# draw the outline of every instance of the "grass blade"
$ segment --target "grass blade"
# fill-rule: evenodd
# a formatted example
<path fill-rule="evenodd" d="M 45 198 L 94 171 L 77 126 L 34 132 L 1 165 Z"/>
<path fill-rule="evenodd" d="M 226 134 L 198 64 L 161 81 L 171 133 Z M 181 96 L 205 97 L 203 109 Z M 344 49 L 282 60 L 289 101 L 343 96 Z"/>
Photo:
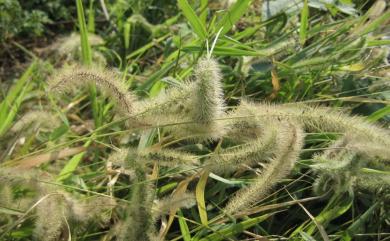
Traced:
<path fill-rule="evenodd" d="M 307 36 L 308 22 L 309 11 L 308 4 L 307 0 L 304 0 L 304 5 L 301 12 L 301 17 L 300 32 L 299 37 L 300 35 L 300 44 L 303 46 L 305 44 Z"/>
<path fill-rule="evenodd" d="M 76 0 L 77 12 L 79 26 L 81 42 L 81 49 L 82 53 L 81 54 L 84 66 L 85 65 L 91 65 L 92 63 L 92 52 L 90 44 L 89 44 L 87 27 L 85 19 L 85 16 L 83 7 L 82 0 Z M 100 113 L 100 106 L 97 99 L 97 94 L 96 87 L 94 86 L 90 86 L 89 90 L 90 94 L 90 97 L 92 105 L 92 109 L 95 125 L 97 127 L 101 126 L 102 122 L 102 116 Z"/>
<path fill-rule="evenodd" d="M 221 31 L 221 36 L 227 33 L 234 25 L 243 15 L 245 13 L 251 2 L 251 0 L 242 0 L 240 1 L 236 1 L 235 3 L 218 23 L 214 29 L 218 30 L 222 28 L 224 29 Z"/>
<path fill-rule="evenodd" d="M 94 4 L 94 0 L 90 0 L 89 2 L 88 17 L 88 30 L 90 33 L 94 33 L 95 31 L 95 13 L 93 2 Z"/>
<path fill-rule="evenodd" d="M 205 26 L 195 12 L 191 7 L 187 0 L 178 0 L 178 4 L 179 8 L 183 11 L 184 16 L 186 17 L 194 31 L 198 36 L 201 40 L 205 40 L 207 38 L 207 34 Z"/>
<path fill-rule="evenodd" d="M 86 65 L 90 65 L 92 63 L 92 59 L 91 50 L 88 39 L 88 33 L 85 18 L 84 12 L 83 5 L 81 0 L 76 0 L 77 14 L 81 41 L 82 59 L 84 64 Z"/>
<path fill-rule="evenodd" d="M 390 105 L 387 106 L 376 111 L 369 116 L 368 119 L 370 122 L 374 122 L 390 114 Z"/>
<path fill-rule="evenodd" d="M 86 152 L 84 151 L 80 153 L 79 153 L 72 157 L 69 161 L 61 171 L 56 180 L 56 181 L 61 182 L 67 179 L 72 176 L 73 173 L 77 168 L 79 164 L 83 158 Z M 84 148 L 88 148 L 88 147 L 91 143 L 92 138 L 84 144 Z"/>
<path fill-rule="evenodd" d="M 204 194 L 205 192 L 205 188 L 207 181 L 209 173 L 209 170 L 205 169 L 202 173 L 199 181 L 196 187 L 196 197 L 198 208 L 199 213 L 202 225 L 208 226 L 208 220 L 206 207 L 205 202 L 205 198 Z"/>
<path fill-rule="evenodd" d="M 365 35 L 376 30 L 382 26 L 384 26 L 387 20 L 388 21 L 390 18 L 390 10 L 388 10 L 379 17 L 378 18 L 374 20 L 366 26 L 360 34 L 361 36 L 364 35 Z"/>
<path fill-rule="evenodd" d="M 199 17 L 201 21 L 204 25 L 205 27 L 206 25 L 207 15 L 208 11 L 207 13 L 208 0 L 201 0 L 200 7 L 200 15 Z"/>
<path fill-rule="evenodd" d="M 258 217 L 252 218 L 250 218 L 240 223 L 234 224 L 226 228 L 216 231 L 209 235 L 199 240 L 202 241 L 212 241 L 227 240 L 227 238 L 231 237 L 234 235 L 238 234 L 247 229 L 265 220 L 269 217 L 273 215 L 272 213 L 270 214 L 266 214 Z"/>
<path fill-rule="evenodd" d="M 19 79 L 16 84 L 12 87 L 5 98 L 0 104 L 0 136 L 3 135 L 10 126 L 15 117 L 20 105 L 24 99 L 25 95 L 30 89 L 31 85 L 28 82 L 31 78 L 36 66 L 36 62 L 33 62 L 30 66 Z"/>
<path fill-rule="evenodd" d="M 180 209 L 178 212 L 178 219 L 180 228 L 183 238 L 184 241 L 191 241 L 191 236 L 188 225 L 187 224 L 184 217 L 183 218 L 183 214 Z"/>

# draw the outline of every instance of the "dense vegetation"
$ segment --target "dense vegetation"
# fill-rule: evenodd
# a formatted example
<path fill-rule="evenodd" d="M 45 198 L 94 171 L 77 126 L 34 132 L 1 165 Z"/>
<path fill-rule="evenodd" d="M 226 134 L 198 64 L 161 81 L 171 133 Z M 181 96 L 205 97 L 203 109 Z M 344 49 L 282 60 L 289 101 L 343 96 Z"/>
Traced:
<path fill-rule="evenodd" d="M 0 0 L 0 74 L 1 78 L 0 119 L 0 240 L 135 240 L 375 240 L 390 240 L 390 105 L 389 45 L 390 7 L 386 0 L 367 1 L 261 0 L 214 1 L 166 0 L 69 1 L 65 0 L 42 1 Z"/>

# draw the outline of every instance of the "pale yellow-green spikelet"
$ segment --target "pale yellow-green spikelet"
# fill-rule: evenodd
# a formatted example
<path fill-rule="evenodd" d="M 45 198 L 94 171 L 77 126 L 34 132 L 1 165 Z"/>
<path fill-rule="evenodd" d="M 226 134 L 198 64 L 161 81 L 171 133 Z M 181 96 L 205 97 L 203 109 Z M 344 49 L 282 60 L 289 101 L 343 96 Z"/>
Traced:
<path fill-rule="evenodd" d="M 193 92 L 194 88 L 194 83 L 188 83 L 186 84 L 181 84 L 178 86 L 169 88 L 161 91 L 158 96 L 145 100 L 140 101 L 135 104 L 135 108 L 134 114 L 136 118 L 146 125 L 154 126 L 161 125 L 180 123 L 188 121 L 188 113 L 192 111 L 190 106 L 188 106 L 188 100 Z"/>
<path fill-rule="evenodd" d="M 329 191 L 336 193 L 340 193 L 345 192 L 351 190 L 354 179 L 355 179 L 357 170 L 360 165 L 360 163 L 355 154 L 347 151 L 337 154 L 337 156 L 330 158 L 323 156 L 317 156 L 315 159 L 317 163 L 311 167 L 319 174 L 317 178 L 313 184 L 313 190 L 316 194 L 321 195 Z"/>
<path fill-rule="evenodd" d="M 78 51 L 80 51 L 81 41 L 80 35 L 76 33 L 73 33 L 68 36 L 59 39 L 53 47 L 57 47 L 55 50 L 60 56 L 73 55 L 77 54 Z M 88 39 L 89 43 L 91 46 L 103 44 L 104 42 L 102 38 L 96 35 L 92 34 L 88 34 Z"/>
<path fill-rule="evenodd" d="M 162 199 L 156 201 L 156 202 L 153 206 L 153 215 L 156 217 L 163 215 L 167 215 L 171 209 L 182 208 L 190 208 L 196 204 L 196 201 L 194 193 L 193 193 L 186 192 L 181 195 L 172 197 L 173 196 L 166 197 Z"/>
<path fill-rule="evenodd" d="M 385 149 L 378 142 L 372 142 L 368 139 L 365 140 L 359 137 L 353 136 L 348 133 L 328 147 L 328 149 L 322 153 L 313 156 L 314 164 L 310 166 L 317 172 L 318 177 L 313 185 L 314 192 L 318 194 L 323 194 L 329 191 L 338 193 L 350 191 L 354 188 L 376 186 L 375 178 L 369 178 L 370 174 L 374 177 L 377 173 L 362 173 L 361 169 L 365 167 L 370 167 L 374 165 L 374 169 L 380 172 L 386 164 L 389 159 L 388 154 L 389 151 Z M 367 185 L 364 185 L 364 181 L 360 178 L 365 176 L 367 181 Z M 371 188 L 362 188 L 369 192 Z M 383 186 L 388 185 L 384 181 Z M 376 190 L 372 187 L 371 192 Z M 380 179 L 381 175 L 376 176 Z"/>
<path fill-rule="evenodd" d="M 290 172 L 294 164 L 297 159 L 302 148 L 304 135 L 301 128 L 298 124 L 280 121 L 276 124 L 279 124 L 279 131 L 277 137 L 277 150 L 275 153 L 275 157 L 269 163 L 265 165 L 264 169 L 258 178 L 248 187 L 241 190 L 230 200 L 225 208 L 226 213 L 233 214 L 242 211 L 242 210 L 251 206 L 265 196 L 274 185 Z"/>
<path fill-rule="evenodd" d="M 54 241 L 58 240 L 61 235 L 66 229 L 66 220 L 64 220 L 68 218 L 68 212 L 69 210 L 67 206 L 63 195 L 53 190 L 46 190 L 46 188 L 41 187 L 40 194 L 38 201 L 40 202 L 36 209 L 36 213 L 37 217 L 35 221 L 35 225 L 34 234 L 37 240 L 48 241 Z"/>
<path fill-rule="evenodd" d="M 127 206 L 124 212 L 125 216 L 124 220 L 118 229 L 117 238 L 118 241 L 150 241 L 148 234 L 155 234 L 154 230 L 152 212 L 152 205 L 154 193 L 151 185 L 146 178 L 145 165 L 146 164 L 138 160 L 138 153 L 134 150 L 130 150 L 127 159 L 127 166 L 135 171 L 135 177 L 133 181 L 130 203 Z"/>
<path fill-rule="evenodd" d="M 134 148 L 122 148 L 116 151 L 115 151 L 108 157 L 108 161 L 113 163 L 115 165 L 123 167 L 130 167 L 126 164 L 129 153 L 136 153 L 138 160 L 145 163 L 157 161 L 159 165 L 164 166 L 169 166 L 167 167 L 182 165 L 194 165 L 199 164 L 198 158 L 195 156 L 183 151 L 179 151 L 171 149 L 160 149 L 156 150 L 152 149 L 145 149 L 138 151 Z"/>
<path fill-rule="evenodd" d="M 346 148 L 366 157 L 369 160 L 377 160 L 385 163 L 389 163 L 390 161 L 390 150 L 387 145 L 381 142 L 375 141 L 377 140 L 372 140 L 358 136 L 354 135 L 351 135 L 351 133 L 346 133 L 343 138 L 344 140 L 347 144 L 345 148 Z"/>
<path fill-rule="evenodd" d="M 151 149 L 145 149 L 140 151 L 139 150 L 138 156 L 142 161 L 146 162 L 157 161 L 158 164 L 162 166 L 172 167 L 181 166 L 188 166 L 186 167 L 193 166 L 199 164 L 197 157 L 188 153 L 181 151 L 174 150 L 168 149 L 153 150 Z"/>
<path fill-rule="evenodd" d="M 21 171 L 20 169 L 9 167 L 3 167 L 1 168 L 0 169 L 0 185 L 8 185 L 12 186 L 17 185 L 23 185 L 26 187 L 37 188 L 37 182 L 36 178 L 37 172 L 34 170 L 25 171 Z"/>
<path fill-rule="evenodd" d="M 215 59 L 207 58 L 200 59 L 195 67 L 194 72 L 196 86 L 194 90 L 195 97 L 190 104 L 193 110 L 193 111 L 188 114 L 192 114 L 191 119 L 195 121 L 195 125 L 189 125 L 190 131 L 198 132 L 200 136 L 207 136 L 207 138 L 216 139 L 220 137 L 224 134 L 224 127 L 220 119 L 225 116 L 225 106 L 223 98 L 223 93 L 221 81 L 222 77 L 218 63 Z"/>
<path fill-rule="evenodd" d="M 256 113 L 256 109 L 249 105 L 239 105 L 236 109 L 227 116 L 228 131 L 226 134 L 226 138 L 239 143 L 235 146 L 218 151 L 205 163 L 210 167 L 213 172 L 221 173 L 232 172 L 238 169 L 244 165 L 249 166 L 253 166 L 269 162 L 273 157 L 277 143 L 277 125 L 275 125 L 265 117 L 261 117 L 257 118 L 252 116 Z M 249 117 L 241 118 L 244 116 L 248 116 Z"/>
<path fill-rule="evenodd" d="M 80 223 L 85 225 L 89 222 L 93 222 L 98 223 L 105 224 L 109 222 L 111 216 L 110 211 L 117 205 L 115 199 L 111 197 L 101 196 L 97 196 L 85 198 L 83 200 L 79 200 L 67 194 L 65 197 L 71 212 L 70 218 L 75 222 Z"/>
<path fill-rule="evenodd" d="M 220 71 L 217 62 L 212 59 L 201 59 L 195 67 L 194 74 L 194 81 L 181 84 L 163 91 L 157 97 L 137 103 L 136 107 L 135 116 L 143 123 L 151 125 L 170 125 L 165 128 L 172 132 L 175 136 L 182 137 L 188 137 L 196 140 L 215 139 L 222 136 L 224 132 L 224 127 L 218 119 L 224 116 L 224 105 L 222 96 L 221 79 Z"/>
<path fill-rule="evenodd" d="M 61 123 L 59 118 L 54 115 L 56 114 L 44 111 L 30 111 L 25 114 L 11 127 L 10 131 L 14 133 L 25 129 L 31 126 L 32 125 L 40 126 L 42 128 L 48 129 L 52 129 L 58 127 Z"/>
<path fill-rule="evenodd" d="M 0 183 L 0 207 L 10 209 L 14 208 L 17 209 L 14 204 L 15 204 L 15 202 L 12 188 L 10 186 L 6 185 L 1 185 Z M 11 220 L 11 215 L 9 215 L 5 213 L 4 212 L 1 216 L 0 214 L 0 223 L 4 223 L 8 220 Z"/>
<path fill-rule="evenodd" d="M 376 143 L 384 147 L 390 148 L 390 144 L 389 131 L 379 127 L 376 125 L 368 122 L 365 118 L 357 116 L 349 116 L 341 111 L 323 107 L 311 107 L 306 105 L 298 104 L 273 105 L 265 104 L 256 104 L 257 111 L 257 115 L 273 116 L 275 118 L 279 117 L 297 121 L 303 125 L 306 131 L 319 132 L 335 132 L 343 134 L 344 133 L 357 138 L 369 139 L 371 143 Z"/>
<path fill-rule="evenodd" d="M 77 61 L 81 61 L 82 58 L 81 53 L 81 39 L 79 33 L 73 33 L 69 35 L 61 38 L 60 38 L 50 46 L 48 48 L 49 52 L 54 53 L 55 60 L 64 61 L 71 63 Z M 99 52 L 92 49 L 92 58 L 94 65 L 105 66 L 107 61 L 103 55 Z M 100 36 L 90 33 L 88 35 L 88 41 L 91 47 L 104 44 L 103 40 Z"/>
<path fill-rule="evenodd" d="M 112 152 L 107 159 L 107 161 L 113 163 L 111 164 L 118 166 L 123 167 L 127 164 L 125 164 L 127 157 L 128 153 L 128 149 L 124 148 L 122 148 Z"/>
<path fill-rule="evenodd" d="M 9 185 L 0 183 L 0 206 L 3 207 L 18 210 L 24 211 L 28 210 L 31 206 L 33 202 L 33 197 L 27 195 L 21 196 L 15 196 L 14 194 L 14 190 L 18 190 L 18 188 L 14 186 Z M 23 184 L 23 188 L 26 188 L 25 184 L 24 186 Z"/>
<path fill-rule="evenodd" d="M 13 207 L 13 203 L 14 199 L 13 195 L 13 191 L 11 187 L 7 185 L 3 185 L 5 186 L 0 186 L 0 206 L 9 208 Z"/>
<path fill-rule="evenodd" d="M 116 73 L 111 71 L 98 69 L 94 68 L 90 68 L 79 66 L 75 66 L 70 68 L 65 68 L 49 81 L 49 91 L 56 92 L 65 92 L 73 90 L 78 87 L 86 87 L 89 85 L 95 85 L 101 91 L 110 97 L 114 100 L 119 110 L 122 114 L 129 115 L 133 113 L 133 105 L 135 98 L 127 89 L 123 82 L 119 78 Z"/>
<path fill-rule="evenodd" d="M 263 115 L 257 116 L 257 109 L 255 105 L 246 101 L 241 101 L 241 103 L 232 111 L 227 114 L 227 118 L 224 122 L 228 131 L 225 136 L 225 137 L 235 141 L 244 143 L 258 138 L 263 135 L 269 129 L 262 120 L 267 119 L 273 119 Z"/>
<path fill-rule="evenodd" d="M 385 200 L 390 201 L 390 175 L 386 173 L 374 173 L 370 174 L 364 173 L 360 173 L 357 177 L 354 183 L 354 187 L 360 190 L 368 191 L 374 193 L 378 193 L 378 197 L 384 198 Z"/>

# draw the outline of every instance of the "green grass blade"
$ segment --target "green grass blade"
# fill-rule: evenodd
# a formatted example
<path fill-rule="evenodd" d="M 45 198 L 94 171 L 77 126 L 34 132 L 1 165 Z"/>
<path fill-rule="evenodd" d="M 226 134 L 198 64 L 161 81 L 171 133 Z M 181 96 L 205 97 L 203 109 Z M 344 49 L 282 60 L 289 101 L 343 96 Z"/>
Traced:
<path fill-rule="evenodd" d="M 79 26 L 81 42 L 81 47 L 83 64 L 86 65 L 91 65 L 92 63 L 92 52 L 90 44 L 89 44 L 87 27 L 85 19 L 85 16 L 83 7 L 82 0 L 76 0 L 77 12 Z M 89 90 L 90 94 L 90 97 L 92 105 L 92 109 L 95 125 L 97 127 L 101 126 L 102 122 L 102 115 L 101 115 L 99 110 L 101 109 L 97 99 L 97 94 L 96 87 L 94 86 L 90 86 Z"/>
<path fill-rule="evenodd" d="M 388 10 L 379 17 L 367 25 L 360 34 L 362 36 L 374 31 L 384 25 L 390 18 L 390 10 Z"/>
<path fill-rule="evenodd" d="M 194 31 L 198 36 L 201 40 L 205 40 L 207 38 L 207 34 L 205 26 L 195 12 L 191 7 L 187 0 L 178 0 L 178 4 L 179 8 L 183 11 L 184 16 L 186 17 Z"/>
<path fill-rule="evenodd" d="M 368 40 L 367 42 L 367 46 L 370 47 L 379 46 L 383 46 L 390 45 L 390 40 Z"/>
<path fill-rule="evenodd" d="M 227 33 L 234 25 L 237 21 L 241 18 L 248 8 L 251 2 L 251 0 L 239 0 L 241 1 L 236 1 L 235 3 L 218 23 L 216 26 L 216 31 L 217 31 L 222 28 L 224 29 L 221 32 L 221 36 Z"/>
<path fill-rule="evenodd" d="M 56 180 L 58 182 L 62 182 L 72 176 L 72 175 L 77 168 L 79 164 L 83 158 L 86 153 L 86 151 L 77 154 L 71 158 L 61 171 Z M 92 142 L 92 136 L 83 146 L 87 148 Z"/>
<path fill-rule="evenodd" d="M 158 133 L 156 128 L 153 129 L 145 130 L 141 136 L 138 146 L 138 150 L 142 150 L 152 145 L 155 138 Z"/>
<path fill-rule="evenodd" d="M 179 210 L 177 214 L 178 215 L 178 219 L 180 228 L 182 235 L 184 241 L 191 241 L 191 236 L 188 225 L 187 224 L 184 217 L 183 218 L 183 214 L 181 210 Z"/>
<path fill-rule="evenodd" d="M 199 17 L 201 21 L 204 25 L 205 26 L 206 26 L 207 16 L 208 10 L 207 12 L 208 8 L 207 10 L 208 2 L 208 0 L 201 0 L 200 3 L 200 15 Z"/>
<path fill-rule="evenodd" d="M 123 36 L 124 34 L 124 42 L 126 53 L 129 53 L 126 51 L 128 51 L 130 47 L 131 35 L 131 31 L 132 25 L 131 21 L 126 21 L 124 25 Z"/>
<path fill-rule="evenodd" d="M 300 236 L 301 234 L 302 240 L 307 241 L 316 241 L 316 239 L 315 239 L 310 235 L 304 232 L 299 232 Z"/>
<path fill-rule="evenodd" d="M 95 12 L 93 2 L 94 4 L 94 0 L 90 0 L 89 2 L 88 17 L 88 32 L 93 33 L 95 32 Z"/>
<path fill-rule="evenodd" d="M 378 110 L 373 113 L 367 118 L 370 122 L 374 122 L 390 114 L 390 105 L 387 106 Z"/>
<path fill-rule="evenodd" d="M 6 116 L 8 112 L 9 108 L 22 90 L 26 83 L 30 78 L 33 71 L 37 63 L 33 62 L 16 83 L 9 91 L 4 99 L 0 104 L 0 119 L 1 123 L 4 120 L 4 116 Z"/>
<path fill-rule="evenodd" d="M 368 221 L 375 213 L 375 210 L 376 212 L 378 205 L 379 207 L 378 202 L 376 202 L 366 211 L 357 219 L 350 225 L 346 231 L 345 235 L 343 235 L 343 239 L 341 240 L 352 240 L 352 235 L 363 231 L 362 229 L 364 229 L 364 226 Z"/>
<path fill-rule="evenodd" d="M 231 237 L 234 235 L 238 234 L 259 223 L 265 220 L 274 214 L 266 214 L 261 216 L 253 218 L 250 218 L 240 223 L 234 224 L 229 226 L 229 227 L 216 231 L 213 233 L 199 240 L 202 241 L 212 241 L 227 240 L 227 238 Z"/>
<path fill-rule="evenodd" d="M 0 130 L 0 135 L 3 134 L 2 132 L 7 129 L 8 129 L 11 123 L 14 119 L 19 108 L 24 99 L 25 95 L 31 90 L 31 86 L 30 83 L 27 83 L 26 85 L 20 93 L 20 94 L 14 102 L 9 110 L 7 117 L 4 122 L 4 129 Z"/>
<path fill-rule="evenodd" d="M 141 90 L 146 91 L 151 89 L 154 84 L 166 74 L 175 66 L 175 62 L 168 62 L 164 64 L 163 65 L 160 70 L 159 70 L 153 74 L 141 85 L 140 84 L 139 90 Z"/>
<path fill-rule="evenodd" d="M 24 99 L 25 95 L 29 91 L 31 86 L 28 81 L 30 80 L 32 76 L 36 66 L 36 62 L 33 62 L 20 78 L 19 78 L 17 82 L 9 91 L 7 95 L 4 100 L 0 104 L 0 136 L 3 135 L 10 126 L 15 117 L 20 105 Z"/>
<path fill-rule="evenodd" d="M 198 207 L 198 211 L 200 216 L 201 222 L 204 226 L 208 226 L 208 219 L 205 201 L 205 188 L 206 186 L 209 173 L 209 171 L 208 170 L 204 170 L 202 173 L 202 174 L 196 187 L 196 198 Z"/>
<path fill-rule="evenodd" d="M 91 50 L 88 39 L 88 34 L 87 29 L 84 12 L 82 1 L 83 0 L 76 0 L 77 14 L 79 27 L 80 33 L 81 42 L 82 56 L 83 62 L 85 65 L 89 65 L 92 63 L 92 59 Z"/>
<path fill-rule="evenodd" d="M 305 44 L 307 36 L 308 22 L 309 11 L 308 4 L 307 0 L 304 0 L 304 5 L 301 12 L 300 32 L 299 34 L 300 38 L 300 44 L 303 46 Z"/>
<path fill-rule="evenodd" d="M 71 176 L 78 166 L 85 154 L 85 152 L 82 152 L 72 157 L 69 161 L 61 171 L 56 180 L 59 182 L 61 182 L 67 179 Z"/>

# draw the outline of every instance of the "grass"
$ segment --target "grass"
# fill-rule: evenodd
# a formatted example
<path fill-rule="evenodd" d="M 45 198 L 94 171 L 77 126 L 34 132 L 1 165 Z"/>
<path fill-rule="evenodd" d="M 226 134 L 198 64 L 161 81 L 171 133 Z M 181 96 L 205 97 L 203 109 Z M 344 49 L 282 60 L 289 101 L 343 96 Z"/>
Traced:
<path fill-rule="evenodd" d="M 23 47 L 24 57 L 14 60 L 17 67 L 5 76 L 0 101 L 0 173 L 12 166 L 21 172 L 38 171 L 43 174 L 34 179 L 40 186 L 68 192 L 73 198 L 83 201 L 97 197 L 114 197 L 117 207 L 106 212 L 110 217 L 108 222 L 101 222 L 97 219 L 82 228 L 70 221 L 60 235 L 62 240 L 115 240 L 114 236 L 121 228 L 134 198 L 132 190 L 143 195 L 143 189 L 155 185 L 154 198 L 161 200 L 166 197 L 176 200 L 188 192 L 193 193 L 195 204 L 188 208 L 181 208 L 174 205 L 154 225 L 159 237 L 171 240 L 389 240 L 388 185 L 374 192 L 362 189 L 339 192 L 332 190 L 316 194 L 313 189 L 318 176 L 314 155 L 329 148 L 329 144 L 339 137 L 339 133 L 314 131 L 306 135 L 304 148 L 291 173 L 277 184 L 266 197 L 256 201 L 252 207 L 233 215 L 224 212 L 223 208 L 236 191 L 253 182 L 258 170 L 253 167 L 245 167 L 227 175 L 212 172 L 202 165 L 181 167 L 177 166 L 159 166 L 156 159 L 146 163 L 146 179 L 132 180 L 117 164 L 108 161 L 109 156 L 120 148 L 143 150 L 149 148 L 156 150 L 168 148 L 193 154 L 202 163 L 209 157 L 236 144 L 222 140 L 199 142 L 171 135 L 165 130 L 185 123 L 168 123 L 130 128 L 125 124 L 129 117 L 118 115 L 115 110 L 115 103 L 92 86 L 87 90 L 79 89 L 67 95 L 54 95 L 48 91 L 47 81 L 53 78 L 63 66 L 77 64 L 95 67 L 99 56 L 103 56 L 111 70 L 118 73 L 128 89 L 134 91 L 140 99 L 148 99 L 159 95 L 163 90 L 179 86 L 190 77 L 198 60 L 212 49 L 212 56 L 218 60 L 222 70 L 224 98 L 228 110 L 233 109 L 243 99 L 259 102 L 286 103 L 304 103 L 312 105 L 324 105 L 334 109 L 342 108 L 355 114 L 363 115 L 370 122 L 388 128 L 390 119 L 388 74 L 389 66 L 384 59 L 388 57 L 389 40 L 383 38 L 388 35 L 390 16 L 389 6 L 382 9 L 383 2 L 343 1 L 327 5 L 315 4 L 311 0 L 300 1 L 297 8 L 285 8 L 282 0 L 268 9 L 266 2 L 251 0 L 236 1 L 231 4 L 213 1 L 106 1 L 104 6 L 98 1 L 75 0 L 72 22 L 66 31 L 79 33 L 79 61 L 70 61 L 48 49 L 38 50 L 18 37 L 11 40 Z M 9 191 L 0 176 L 0 240 L 31 240 L 35 234 L 36 207 L 41 201 L 33 201 L 34 187 L 16 182 Z M 10 133 L 12 126 L 31 110 L 51 112 L 59 121 L 58 126 L 29 125 L 20 133 Z M 384 164 L 360 167 L 360 172 L 388 176 L 389 168 Z M 103 38 L 104 44 L 92 45 L 90 39 L 93 32 Z M 14 203 L 5 200 L 10 194 Z M 57 38 L 64 33 L 54 31 Z"/>

